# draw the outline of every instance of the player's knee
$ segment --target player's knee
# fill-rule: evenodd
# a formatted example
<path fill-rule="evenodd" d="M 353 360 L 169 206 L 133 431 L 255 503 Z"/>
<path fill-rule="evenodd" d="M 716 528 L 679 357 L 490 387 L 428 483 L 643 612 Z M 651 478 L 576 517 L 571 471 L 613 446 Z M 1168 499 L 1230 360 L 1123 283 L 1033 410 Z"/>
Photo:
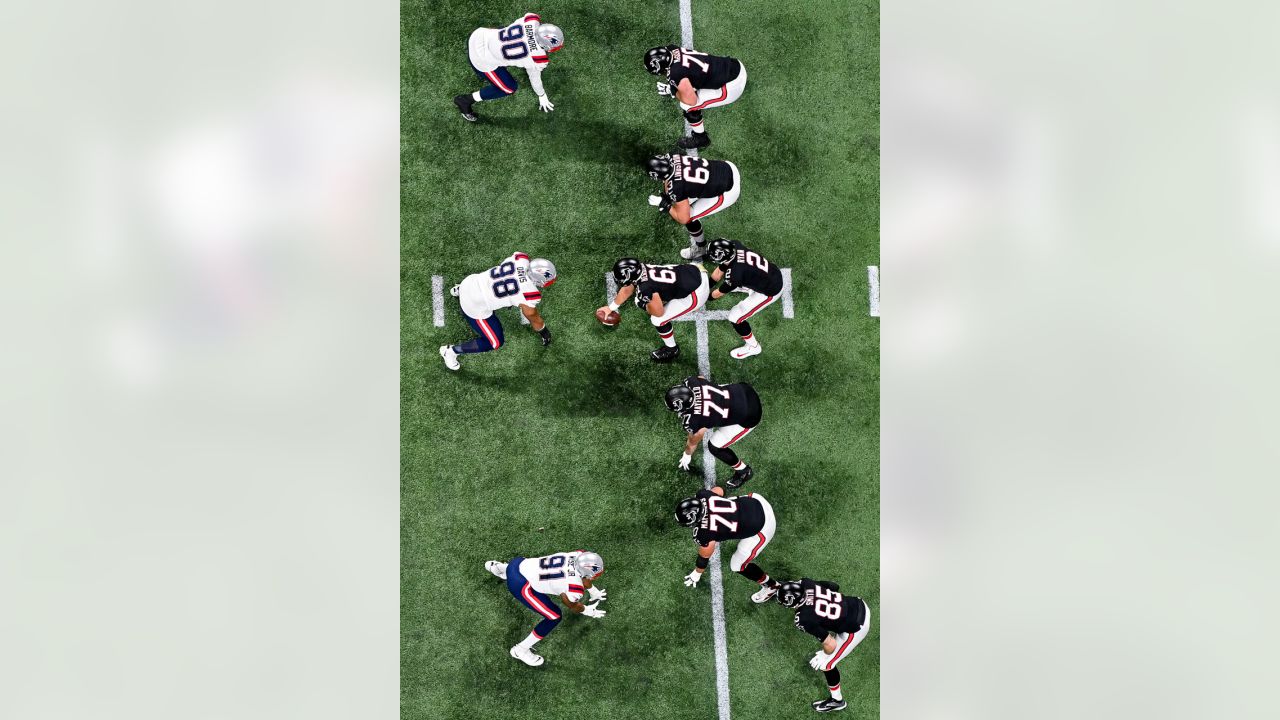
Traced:
<path fill-rule="evenodd" d="M 686 120 L 691 124 L 696 124 L 702 122 L 703 118 L 702 110 L 687 110 L 683 113 Z"/>

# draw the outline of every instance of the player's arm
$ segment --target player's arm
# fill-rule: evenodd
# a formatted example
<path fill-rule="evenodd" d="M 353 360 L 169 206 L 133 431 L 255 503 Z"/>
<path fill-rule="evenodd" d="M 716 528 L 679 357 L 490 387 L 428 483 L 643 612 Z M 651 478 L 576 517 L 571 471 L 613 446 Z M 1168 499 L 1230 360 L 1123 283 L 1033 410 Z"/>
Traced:
<path fill-rule="evenodd" d="M 646 306 L 646 310 L 652 317 L 661 317 L 665 312 L 665 306 L 658 292 L 654 294 Z"/>
<path fill-rule="evenodd" d="M 690 203 L 686 198 L 673 203 L 669 209 L 669 214 L 674 220 L 682 225 L 688 224 L 690 217 Z"/>
<path fill-rule="evenodd" d="M 528 305 L 520 304 L 520 310 L 524 317 L 529 321 L 532 328 L 535 332 L 541 332 L 545 327 L 545 322 L 541 317 L 536 307 Z"/>
<path fill-rule="evenodd" d="M 616 311 L 635 293 L 636 285 L 624 285 L 618 292 L 613 301 L 607 308 L 611 310 Z"/>
<path fill-rule="evenodd" d="M 712 282 L 719 282 L 724 275 L 724 271 L 720 266 L 716 266 L 711 273 L 710 278 Z"/>
<path fill-rule="evenodd" d="M 583 603 L 574 601 L 569 598 L 568 593 L 563 593 L 559 596 L 561 600 L 568 609 L 575 613 L 580 614 L 584 611 L 585 607 Z"/>
<path fill-rule="evenodd" d="M 689 433 L 687 439 L 684 451 L 686 455 L 691 455 L 706 433 L 706 428 L 702 428 L 695 432 Z"/>
<path fill-rule="evenodd" d="M 705 546 L 699 546 L 698 551 L 698 558 L 695 564 L 695 572 L 701 575 L 709 565 L 709 560 L 717 546 L 717 541 L 711 541 Z"/>
<path fill-rule="evenodd" d="M 697 104 L 697 92 L 688 79 L 689 78 L 682 78 L 676 87 L 676 95 L 680 102 L 691 106 Z"/>

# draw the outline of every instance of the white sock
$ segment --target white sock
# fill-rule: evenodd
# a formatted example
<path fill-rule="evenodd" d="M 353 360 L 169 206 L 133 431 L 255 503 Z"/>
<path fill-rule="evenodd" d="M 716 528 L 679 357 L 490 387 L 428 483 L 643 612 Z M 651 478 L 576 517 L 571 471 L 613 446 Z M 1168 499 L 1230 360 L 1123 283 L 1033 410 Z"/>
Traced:
<path fill-rule="evenodd" d="M 758 341 L 754 337 L 753 332 L 752 334 L 743 339 L 746 346 L 751 347 L 758 347 L 759 345 Z"/>
<path fill-rule="evenodd" d="M 700 134 L 705 132 L 704 122 L 700 122 L 690 126 L 692 131 Z"/>
<path fill-rule="evenodd" d="M 662 339 L 664 343 L 667 347 L 676 347 L 677 344 L 673 336 L 669 337 L 663 337 Z"/>
<path fill-rule="evenodd" d="M 842 692 L 839 685 L 833 687 L 829 687 L 829 691 L 833 700 L 842 701 Z"/>
<path fill-rule="evenodd" d="M 476 90 L 471 96 L 474 102 L 479 102 L 484 101 L 480 92 Z"/>
<path fill-rule="evenodd" d="M 526 650 L 532 650 L 534 646 L 540 639 L 532 631 L 524 640 L 520 642 L 518 646 Z"/>

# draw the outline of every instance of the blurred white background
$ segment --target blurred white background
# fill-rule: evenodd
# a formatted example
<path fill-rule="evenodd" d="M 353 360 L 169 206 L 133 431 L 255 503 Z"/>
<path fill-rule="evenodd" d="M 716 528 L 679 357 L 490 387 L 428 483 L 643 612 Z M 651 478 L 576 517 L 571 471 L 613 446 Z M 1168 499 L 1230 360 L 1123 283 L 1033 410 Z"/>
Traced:
<path fill-rule="evenodd" d="M 11 7 L 0 31 L 4 100 L 0 194 L 3 339 L 0 361 L 0 718 L 394 718 L 398 711 L 398 5 L 394 2 L 150 2 Z M 882 371 L 883 393 L 883 715 L 887 718 L 1274 718 L 1280 711 L 1268 681 L 1275 608 L 1277 332 L 1276 272 L 1280 259 L 1280 100 L 1275 79 L 1278 8 L 1260 4 L 903 2 L 883 6 Z"/>

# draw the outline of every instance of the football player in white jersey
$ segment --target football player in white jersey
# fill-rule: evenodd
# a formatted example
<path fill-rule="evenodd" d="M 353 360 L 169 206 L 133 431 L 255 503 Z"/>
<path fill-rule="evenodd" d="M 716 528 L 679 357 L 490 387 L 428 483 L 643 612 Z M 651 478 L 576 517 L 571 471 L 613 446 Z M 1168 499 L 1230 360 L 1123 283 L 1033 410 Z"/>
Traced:
<path fill-rule="evenodd" d="M 504 28 L 477 28 L 469 38 L 469 59 L 474 72 L 490 84 L 469 95 L 455 96 L 454 102 L 465 120 L 472 122 L 479 120 L 473 108 L 475 103 L 513 95 L 519 87 L 507 67 L 523 67 L 527 73 L 541 110 L 547 113 L 555 109 L 542 84 L 541 72 L 549 63 L 549 54 L 562 49 L 564 42 L 564 32 L 557 26 L 542 22 L 537 14 L 527 13 Z"/>
<path fill-rule="evenodd" d="M 498 265 L 484 272 L 472 274 L 450 290 L 451 294 L 459 298 L 461 309 L 478 337 L 461 344 L 441 346 L 439 350 L 446 366 L 451 370 L 458 370 L 460 366 L 459 355 L 486 352 L 499 348 L 504 342 L 503 328 L 494 311 L 506 307 L 518 306 L 521 312 L 541 338 L 544 346 L 551 344 L 551 333 L 536 308 L 542 297 L 541 290 L 552 285 L 556 279 L 556 269 L 550 261 L 541 258 L 531 259 L 526 253 L 516 252 Z"/>
<path fill-rule="evenodd" d="M 604 569 L 603 559 L 597 554 L 582 549 L 539 557 L 515 557 L 508 563 L 489 561 L 485 563 L 485 568 L 498 578 L 505 580 L 509 590 L 516 599 L 542 617 L 528 637 L 510 649 L 510 655 L 530 666 L 540 666 L 545 660 L 532 651 L 535 644 L 546 637 L 560 622 L 561 613 L 550 597 L 558 597 L 570 611 L 594 618 L 602 618 L 607 614 L 597 606 L 606 599 L 606 591 L 593 585 Z M 592 602 L 588 605 L 581 602 L 585 593 Z"/>

